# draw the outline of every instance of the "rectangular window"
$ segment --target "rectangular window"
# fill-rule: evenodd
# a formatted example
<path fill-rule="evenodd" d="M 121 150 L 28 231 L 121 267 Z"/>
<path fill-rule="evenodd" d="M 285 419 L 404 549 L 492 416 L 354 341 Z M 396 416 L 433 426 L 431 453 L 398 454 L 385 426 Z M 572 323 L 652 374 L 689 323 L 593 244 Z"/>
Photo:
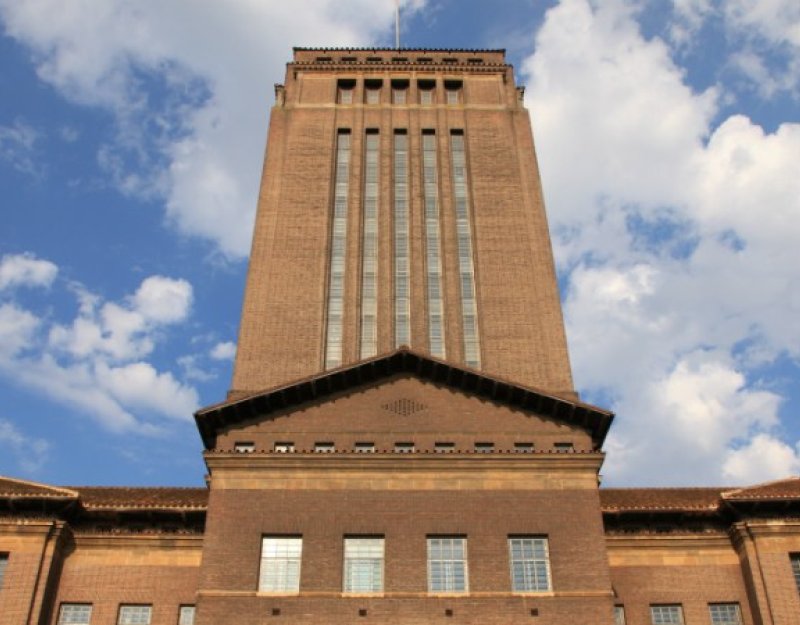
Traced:
<path fill-rule="evenodd" d="M 284 441 L 282 442 L 276 442 L 274 446 L 274 452 L 287 453 L 294 452 L 295 449 L 294 442 Z"/>
<path fill-rule="evenodd" d="M 479 453 L 490 453 L 494 451 L 494 443 L 488 442 L 476 442 L 474 446 L 475 451 Z"/>
<path fill-rule="evenodd" d="M 194 625 L 195 617 L 195 606 L 191 605 L 180 606 L 179 612 L 179 616 L 178 625 Z"/>
<path fill-rule="evenodd" d="M 236 442 L 234 445 L 234 450 L 239 453 L 251 453 L 255 452 L 255 442 Z"/>
<path fill-rule="evenodd" d="M 574 447 L 573 443 L 569 442 L 554 442 L 554 449 L 557 451 L 564 452 L 573 451 Z"/>
<path fill-rule="evenodd" d="M 462 85 L 461 81 L 446 81 L 445 83 L 446 101 L 448 105 L 458 105 L 461 101 L 461 93 Z"/>
<path fill-rule="evenodd" d="M 446 357 L 444 329 L 444 301 L 442 283 L 441 242 L 437 167 L 437 146 L 436 135 L 431 131 L 423 131 L 422 139 L 423 147 L 423 174 L 426 256 L 429 344 L 430 354 L 441 359 Z"/>
<path fill-rule="evenodd" d="M 413 442 L 396 442 L 393 450 L 397 453 L 410 453 L 414 451 L 415 447 Z"/>
<path fill-rule="evenodd" d="M 393 99 L 393 103 L 400 105 L 406 104 L 406 89 L 400 88 L 393 88 L 392 93 Z"/>
<path fill-rule="evenodd" d="M 354 448 L 356 452 L 365 453 L 370 453 L 375 452 L 375 446 L 374 442 L 355 442 Z"/>
<path fill-rule="evenodd" d="M 9 553 L 0 553 L 0 588 L 2 590 L 5 573 L 8 563 L 9 557 Z"/>
<path fill-rule="evenodd" d="M 508 541 L 510 558 L 510 566 L 513 592 L 541 592 L 551 590 L 548 539 L 544 537 L 509 537 Z"/>
<path fill-rule="evenodd" d="M 445 452 L 454 451 L 456 445 L 452 442 L 436 442 L 434 445 L 434 452 Z"/>
<path fill-rule="evenodd" d="M 709 604 L 709 610 L 712 625 L 742 625 L 740 608 L 738 603 L 717 603 L 715 604 Z"/>
<path fill-rule="evenodd" d="M 422 105 L 429 105 L 433 104 L 433 98 L 435 86 L 435 81 L 431 80 L 419 80 L 418 83 L 419 103 Z"/>
<path fill-rule="evenodd" d="M 429 593 L 461 593 L 466 592 L 468 587 L 466 541 L 465 537 L 428 537 L 428 569 Z"/>
<path fill-rule="evenodd" d="M 338 83 L 338 87 L 337 100 L 339 104 L 353 104 L 353 96 L 355 88 L 355 80 L 340 80 Z"/>
<path fill-rule="evenodd" d="M 395 347 L 410 346 L 410 277 L 409 272 L 410 246 L 408 180 L 408 141 L 405 132 L 396 131 L 394 135 L 394 307 Z"/>
<path fill-rule="evenodd" d="M 799 593 L 800 591 L 800 554 L 791 554 L 790 556 L 791 566 L 793 573 L 796 585 Z"/>
<path fill-rule="evenodd" d="M 333 442 L 316 442 L 314 445 L 314 451 L 318 453 L 330 453 L 335 452 L 335 446 Z"/>
<path fill-rule="evenodd" d="M 616 605 L 614 608 L 614 621 L 615 625 L 626 625 L 626 622 L 624 606 L 620 605 Z"/>
<path fill-rule="evenodd" d="M 299 593 L 302 547 L 302 537 L 289 537 L 267 536 L 262 539 L 262 550 L 259 583 L 259 592 L 284 593 Z"/>
<path fill-rule="evenodd" d="M 335 175 L 334 202 L 333 209 L 329 271 L 328 299 L 325 368 L 330 369 L 340 366 L 342 362 L 342 339 L 344 312 L 345 268 L 350 153 L 350 130 L 340 130 L 337 135 L 337 145 Z"/>
<path fill-rule="evenodd" d="M 515 452 L 520 453 L 532 453 L 534 450 L 534 443 L 530 442 L 514 442 L 514 448 Z"/>
<path fill-rule="evenodd" d="M 118 625 L 149 625 L 151 620 L 152 607 L 149 605 L 121 605 L 119 611 Z"/>
<path fill-rule="evenodd" d="M 459 281 L 461 289 L 461 307 L 463 332 L 464 362 L 468 367 L 481 368 L 476 294 L 468 187 L 469 183 L 466 159 L 464 135 L 461 131 L 452 131 L 451 136 L 451 143 L 454 199 L 456 219 L 457 242 L 459 265 Z"/>
<path fill-rule="evenodd" d="M 59 614 L 58 625 L 89 625 L 91 621 L 92 604 L 69 604 L 65 603 L 61 605 Z"/>
<path fill-rule="evenodd" d="M 351 593 L 378 593 L 383 591 L 384 538 L 380 537 L 353 537 L 344 539 L 344 580 L 343 591 Z"/>
<path fill-rule="evenodd" d="M 379 159 L 379 151 L 380 137 L 377 131 L 368 130 L 365 139 L 365 165 L 363 207 L 362 260 L 361 321 L 361 339 L 360 354 L 362 359 L 377 355 L 378 340 L 377 335 L 377 311 L 378 305 L 377 282 L 379 258 L 378 253 Z"/>
<path fill-rule="evenodd" d="M 380 80 L 371 80 L 365 80 L 364 86 L 365 90 L 365 94 L 364 98 L 366 104 L 379 104 L 382 84 Z"/>
<path fill-rule="evenodd" d="M 652 625 L 684 625 L 683 614 L 681 605 L 653 605 L 651 608 L 651 619 Z"/>

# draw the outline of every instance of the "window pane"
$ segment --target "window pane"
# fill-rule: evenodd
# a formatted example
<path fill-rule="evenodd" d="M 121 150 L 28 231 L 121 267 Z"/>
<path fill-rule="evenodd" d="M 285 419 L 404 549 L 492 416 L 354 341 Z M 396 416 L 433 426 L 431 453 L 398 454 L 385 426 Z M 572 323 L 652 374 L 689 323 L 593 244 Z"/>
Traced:
<path fill-rule="evenodd" d="M 195 606 L 181 606 L 179 616 L 179 625 L 194 625 L 195 611 Z"/>
<path fill-rule="evenodd" d="M 408 143 L 406 134 L 396 133 L 394 137 L 394 269 L 395 347 L 410 346 L 410 287 L 409 264 L 410 250 L 408 183 Z"/>
<path fill-rule="evenodd" d="M 362 359 L 375 356 L 378 350 L 377 325 L 378 300 L 377 295 L 378 267 L 379 263 L 378 244 L 379 198 L 379 155 L 380 135 L 371 131 L 365 135 L 365 168 L 363 198 L 362 244 L 361 334 L 360 355 Z"/>
<path fill-rule="evenodd" d="M 660 606 L 651 606 L 651 615 L 652 625 L 683 625 L 683 620 L 682 607 L 679 605 L 664 605 Z"/>
<path fill-rule="evenodd" d="M 615 625 L 626 625 L 625 614 L 624 607 L 619 605 L 614 607 L 614 611 Z"/>
<path fill-rule="evenodd" d="M 118 625 L 149 625 L 151 616 L 151 606 L 147 605 L 124 605 L 120 607 Z"/>
<path fill-rule="evenodd" d="M 422 135 L 423 151 L 423 176 L 426 255 L 428 311 L 429 347 L 431 355 L 440 358 L 446 358 L 444 330 L 444 304 L 441 285 L 442 277 L 440 221 L 437 173 L 437 143 L 435 134 L 426 133 Z"/>
<path fill-rule="evenodd" d="M 384 538 L 346 538 L 344 549 L 345 554 L 344 565 L 344 592 L 367 593 L 382 592 L 383 587 Z"/>
<path fill-rule="evenodd" d="M 259 591 L 266 592 L 299 592 L 299 585 L 301 561 L 302 543 L 302 537 L 264 537 L 262 543 L 262 554 L 259 585 Z"/>
<path fill-rule="evenodd" d="M 62 604 L 58 621 L 59 625 L 89 625 L 91 620 L 92 604 Z"/>
<path fill-rule="evenodd" d="M 3 581 L 9 558 L 8 554 L 0 554 L 0 590 L 3 586 Z"/>
<path fill-rule="evenodd" d="M 428 539 L 428 556 L 429 592 L 466 592 L 468 584 L 467 575 L 466 546 L 466 539 L 461 537 L 437 537 Z"/>
<path fill-rule="evenodd" d="M 791 561 L 791 565 L 794 576 L 795 582 L 799 593 L 800 591 L 800 554 L 792 554 L 790 557 Z"/>
<path fill-rule="evenodd" d="M 513 537 L 508 539 L 512 582 L 512 589 L 516 592 L 536 592 L 547 591 L 551 589 L 550 581 L 548 540 L 544 537 Z"/>
<path fill-rule="evenodd" d="M 718 604 L 709 604 L 709 608 L 712 625 L 741 625 L 742 621 L 739 605 L 738 603 L 722 603 Z"/>

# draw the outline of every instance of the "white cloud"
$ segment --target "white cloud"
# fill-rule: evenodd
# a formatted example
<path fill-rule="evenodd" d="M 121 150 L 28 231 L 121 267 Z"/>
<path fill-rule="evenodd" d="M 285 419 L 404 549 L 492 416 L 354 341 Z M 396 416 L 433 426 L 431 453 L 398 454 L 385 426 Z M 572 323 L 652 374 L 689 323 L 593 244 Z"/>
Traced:
<path fill-rule="evenodd" d="M 180 279 L 176 280 L 160 276 L 151 276 L 143 281 L 133 297 L 135 308 L 148 320 L 159 323 L 176 323 L 182 321 L 187 317 L 192 301 L 192 287 L 186 280 Z"/>
<path fill-rule="evenodd" d="M 800 473 L 800 458 L 797 449 L 790 447 L 782 441 L 766 434 L 758 434 L 747 445 L 736 449 L 729 450 L 723 466 L 723 472 L 729 478 L 730 482 L 745 485 L 767 481 L 777 476 L 786 476 Z"/>
<path fill-rule="evenodd" d="M 0 290 L 16 286 L 39 287 L 50 287 L 58 272 L 57 266 L 50 261 L 39 259 L 28 253 L 21 254 L 6 254 L 0 260 Z"/>
<path fill-rule="evenodd" d="M 283 81 L 282 69 L 294 45 L 371 45 L 380 33 L 388 34 L 392 23 L 394 2 L 369 0 L 299 0 L 289 3 L 282 0 L 233 0 L 226 2 L 187 0 L 166 3 L 155 0 L 108 0 L 104 2 L 47 0 L 0 0 L 0 15 L 5 23 L 5 32 L 35 51 L 39 76 L 68 97 L 80 103 L 105 108 L 114 114 L 119 129 L 116 143 L 101 147 L 98 158 L 122 192 L 164 197 L 168 219 L 180 232 L 209 239 L 229 258 L 242 258 L 248 253 L 273 82 Z M 424 0 L 403 3 L 412 11 L 421 8 Z M 165 97 L 149 98 L 152 91 L 165 88 Z M 187 14 L 193 25 L 186 29 Z M 209 42 L 226 42 L 222 47 Z"/>
<path fill-rule="evenodd" d="M 9 454 L 14 456 L 23 472 L 34 474 L 38 472 L 45 463 L 51 446 L 49 442 L 43 439 L 28 436 L 23 433 L 10 421 L 0 418 L 0 449 L 5 448 Z"/>
<path fill-rule="evenodd" d="M 218 360 L 233 360 L 236 353 L 236 343 L 229 341 L 225 342 L 219 342 L 211 349 L 210 354 L 211 358 Z"/>
<path fill-rule="evenodd" d="M 0 126 L 0 160 L 7 163 L 19 172 L 31 175 L 41 175 L 41 169 L 34 160 L 35 145 L 40 138 L 40 133 L 34 128 L 22 120 L 16 120 L 11 126 Z"/>
<path fill-rule="evenodd" d="M 188 419 L 199 404 L 198 392 L 191 386 L 181 383 L 169 372 L 160 372 L 150 363 L 143 360 L 164 337 L 164 327 L 186 319 L 190 311 L 192 288 L 188 282 L 160 276 L 151 276 L 144 279 L 136 292 L 118 302 L 109 302 L 78 284 L 69 285 L 79 304 L 78 315 L 68 324 L 54 323 L 47 317 L 25 309 L 15 302 L 0 303 L 0 373 L 15 383 L 39 392 L 55 401 L 92 416 L 103 426 L 113 431 L 136 431 L 143 434 L 153 434 L 163 429 L 160 419 Z M 0 275 L 10 276 L 7 283 L 51 284 L 57 272 L 57 266 L 29 255 L 22 255 L 0 265 Z M 3 274 L 2 267 L 13 267 Z"/>
<path fill-rule="evenodd" d="M 643 38 L 630 7 L 622 1 L 593 6 L 583 0 L 565 0 L 549 12 L 536 40 L 536 53 L 523 64 L 530 83 L 528 93 L 557 260 L 567 287 L 565 310 L 576 382 L 588 394 L 608 397 L 619 416 L 609 441 L 606 475 L 616 482 L 645 481 L 664 484 L 730 481 L 744 473 L 739 465 L 762 437 L 778 440 L 781 398 L 758 379 L 757 367 L 783 357 L 800 358 L 800 299 L 795 257 L 800 235 L 800 178 L 794 173 L 800 148 L 800 125 L 785 122 L 770 134 L 740 114 L 711 126 L 717 109 L 717 90 L 694 93 L 662 40 Z M 762 465 L 771 478 L 789 465 L 785 462 Z M 708 7 L 705 2 L 690 2 L 700 13 Z"/>

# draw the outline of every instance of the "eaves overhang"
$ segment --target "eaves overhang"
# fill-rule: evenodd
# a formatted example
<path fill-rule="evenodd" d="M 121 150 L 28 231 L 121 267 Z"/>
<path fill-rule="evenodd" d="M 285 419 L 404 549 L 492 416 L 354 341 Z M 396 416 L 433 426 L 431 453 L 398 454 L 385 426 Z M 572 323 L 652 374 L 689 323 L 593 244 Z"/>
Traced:
<path fill-rule="evenodd" d="M 515 383 L 404 348 L 400 348 L 390 353 L 308 377 L 295 382 L 209 406 L 196 412 L 195 419 L 205 447 L 208 451 L 215 448 L 217 435 L 220 430 L 257 417 L 293 408 L 312 401 L 320 401 L 338 393 L 403 373 L 488 399 L 496 403 L 536 413 L 583 429 L 592 437 L 594 450 L 600 449 L 613 419 L 612 412 L 573 399 Z"/>

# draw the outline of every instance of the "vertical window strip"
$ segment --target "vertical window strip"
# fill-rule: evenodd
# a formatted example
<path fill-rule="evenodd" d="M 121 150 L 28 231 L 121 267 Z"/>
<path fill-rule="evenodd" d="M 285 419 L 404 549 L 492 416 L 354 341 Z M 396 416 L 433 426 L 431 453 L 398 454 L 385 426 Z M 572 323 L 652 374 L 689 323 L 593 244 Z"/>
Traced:
<path fill-rule="evenodd" d="M 440 223 L 438 192 L 436 134 L 425 133 L 422 137 L 423 143 L 423 176 L 427 277 L 429 344 L 431 355 L 441 358 L 446 358 L 444 330 L 444 309 L 442 279 Z"/>
<path fill-rule="evenodd" d="M 790 557 L 791 566 L 794 577 L 795 582 L 798 592 L 800 592 L 800 554 L 791 554 Z"/>
<path fill-rule="evenodd" d="M 346 242 L 350 157 L 350 132 L 340 131 L 337 137 L 337 149 L 335 171 L 335 184 L 330 256 L 326 343 L 325 368 L 330 369 L 342 364 L 345 273 Z"/>
<path fill-rule="evenodd" d="M 477 315 L 476 293 L 468 192 L 468 178 L 465 153 L 464 138 L 463 134 L 451 134 L 451 142 L 454 194 L 455 204 L 461 299 L 464 352 L 465 364 L 474 368 L 480 368 L 480 348 Z"/>
<path fill-rule="evenodd" d="M 5 573 L 8 563 L 9 558 L 8 554 L 0 553 L 0 588 L 2 590 Z"/>
<path fill-rule="evenodd" d="M 408 136 L 403 133 L 395 133 L 394 138 L 394 303 L 395 347 L 410 346 L 410 251 L 408 177 Z"/>
<path fill-rule="evenodd" d="M 376 133 L 368 133 L 366 137 L 363 215 L 362 262 L 361 343 L 360 354 L 361 358 L 368 358 L 377 355 L 377 293 L 378 247 L 379 155 L 379 146 L 380 136 Z"/>
<path fill-rule="evenodd" d="M 344 592 L 357 593 L 378 593 L 383 591 L 384 538 L 346 538 L 344 548 Z"/>

